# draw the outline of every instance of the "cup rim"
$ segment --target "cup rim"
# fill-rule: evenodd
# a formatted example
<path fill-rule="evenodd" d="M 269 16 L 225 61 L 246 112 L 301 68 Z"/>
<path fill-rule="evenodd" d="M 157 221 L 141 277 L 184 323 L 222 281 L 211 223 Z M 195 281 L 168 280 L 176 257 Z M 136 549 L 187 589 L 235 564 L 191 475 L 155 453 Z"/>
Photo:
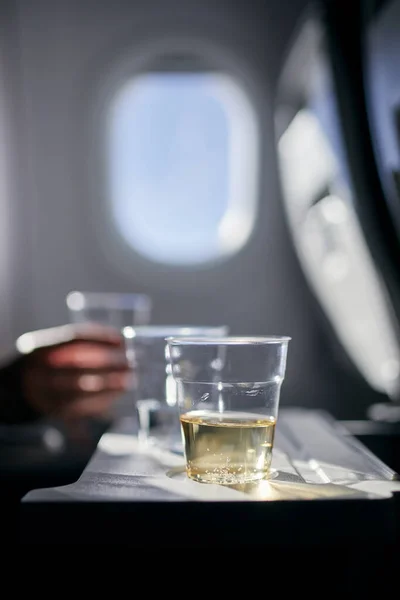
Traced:
<path fill-rule="evenodd" d="M 180 336 L 172 336 L 167 338 L 167 343 L 172 346 L 181 345 L 191 345 L 195 346 L 200 345 L 218 346 L 231 345 L 240 345 L 244 346 L 255 345 L 264 345 L 284 343 L 288 343 L 292 338 L 288 336 L 268 335 L 270 336 L 237 336 L 215 337 L 210 337 Z"/>
<path fill-rule="evenodd" d="M 143 308 L 151 308 L 152 304 L 151 297 L 143 293 L 107 292 L 99 292 L 76 290 L 72 290 L 66 296 L 65 301 L 68 308 L 71 312 L 79 312 L 85 309 L 123 310 L 135 310 Z"/>
<path fill-rule="evenodd" d="M 129 339 L 133 339 L 143 337 L 152 338 L 175 339 L 184 339 L 188 337 L 199 339 L 203 339 L 206 335 L 208 339 L 216 335 L 223 339 L 223 335 L 222 331 L 228 331 L 228 326 L 224 325 L 216 326 L 174 325 L 144 325 L 142 326 L 128 326 L 123 328 L 123 336 Z"/>

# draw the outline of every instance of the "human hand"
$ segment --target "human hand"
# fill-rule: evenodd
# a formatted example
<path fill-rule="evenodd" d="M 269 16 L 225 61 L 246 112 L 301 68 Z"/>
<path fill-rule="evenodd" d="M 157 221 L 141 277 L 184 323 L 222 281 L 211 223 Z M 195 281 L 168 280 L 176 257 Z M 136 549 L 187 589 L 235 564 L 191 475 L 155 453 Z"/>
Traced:
<path fill-rule="evenodd" d="M 35 411 L 45 416 L 54 416 L 67 421 L 88 417 L 99 417 L 108 416 L 113 405 L 118 397 L 131 386 L 132 373 L 127 362 L 123 337 L 117 330 L 97 324 L 84 324 L 80 325 L 68 325 L 26 333 L 17 340 L 17 348 L 24 356 L 21 375 L 23 395 L 27 404 Z"/>

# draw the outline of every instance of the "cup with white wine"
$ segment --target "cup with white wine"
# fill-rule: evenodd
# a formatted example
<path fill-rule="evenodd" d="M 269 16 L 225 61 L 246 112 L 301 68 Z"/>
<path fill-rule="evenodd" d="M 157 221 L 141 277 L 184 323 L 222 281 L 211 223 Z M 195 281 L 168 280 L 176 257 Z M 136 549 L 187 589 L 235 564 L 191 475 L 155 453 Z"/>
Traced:
<path fill-rule="evenodd" d="M 233 485 L 253 482 L 269 478 L 281 387 L 284 380 L 289 337 L 226 337 L 218 338 L 172 337 L 167 339 L 167 353 L 172 375 L 175 381 L 181 432 L 184 448 L 187 475 L 197 482 L 224 485 Z"/>

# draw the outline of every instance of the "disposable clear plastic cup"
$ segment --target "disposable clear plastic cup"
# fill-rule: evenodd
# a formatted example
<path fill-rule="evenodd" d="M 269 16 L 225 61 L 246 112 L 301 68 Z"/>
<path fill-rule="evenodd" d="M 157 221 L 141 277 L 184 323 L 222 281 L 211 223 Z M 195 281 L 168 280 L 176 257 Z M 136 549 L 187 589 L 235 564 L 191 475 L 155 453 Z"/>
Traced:
<path fill-rule="evenodd" d="M 271 464 L 281 388 L 285 375 L 289 337 L 258 337 L 186 338 L 175 336 L 168 339 L 168 357 L 172 376 L 175 380 L 181 432 L 183 442 L 187 475 L 197 482 L 227 485 L 241 484 L 268 478 Z"/>

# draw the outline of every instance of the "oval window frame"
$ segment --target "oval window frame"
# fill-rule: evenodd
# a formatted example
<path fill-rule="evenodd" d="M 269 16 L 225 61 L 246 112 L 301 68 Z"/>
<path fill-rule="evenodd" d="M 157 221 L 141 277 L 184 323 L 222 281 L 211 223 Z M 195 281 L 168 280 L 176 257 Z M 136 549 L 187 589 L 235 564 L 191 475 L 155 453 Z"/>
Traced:
<path fill-rule="evenodd" d="M 132 279 L 132 274 L 142 288 L 153 288 L 156 281 L 159 289 L 170 289 L 172 285 L 183 292 L 191 287 L 190 274 L 195 273 L 200 285 L 209 285 L 211 280 L 217 283 L 218 277 L 229 278 L 234 277 L 239 264 L 246 264 L 246 256 L 259 237 L 258 216 L 264 209 L 260 200 L 264 187 L 261 165 L 265 152 L 260 131 L 265 128 L 261 107 L 270 102 L 269 96 L 264 93 L 250 63 L 236 52 L 236 46 L 232 39 L 228 39 L 222 44 L 214 35 L 188 36 L 177 27 L 174 35 L 165 35 L 164 27 L 158 31 L 153 25 L 150 32 L 149 28 L 137 29 L 134 36 L 135 42 L 129 41 L 113 51 L 108 50 L 98 64 L 87 102 L 86 121 L 82 123 L 87 151 L 87 172 L 84 176 L 87 182 L 85 198 L 87 223 L 97 241 L 104 268 L 110 268 L 123 277 Z M 107 205 L 106 153 L 104 124 L 111 100 L 118 89 L 136 74 L 148 71 L 149 65 L 166 56 L 191 56 L 190 69 L 195 61 L 197 68 L 211 70 L 210 64 L 215 65 L 215 71 L 225 72 L 235 79 L 245 92 L 254 112 L 257 125 L 255 144 L 255 159 L 253 176 L 255 201 L 255 221 L 253 229 L 245 245 L 237 252 L 213 261 L 192 266 L 171 265 L 154 262 L 145 258 L 128 246 L 111 220 Z"/>
<path fill-rule="evenodd" d="M 221 261 L 237 253 L 245 246 L 251 235 L 256 221 L 258 205 L 255 172 L 257 161 L 257 121 L 255 111 L 246 92 L 230 74 L 207 70 L 162 70 L 157 69 L 135 74 L 118 89 L 110 100 L 106 126 L 107 136 L 107 171 L 108 175 L 107 196 L 108 209 L 118 233 L 131 250 L 150 262 L 156 263 L 173 268 L 194 268 Z M 223 111 L 228 127 L 227 159 L 228 163 L 227 182 L 228 193 L 226 199 L 227 203 L 220 222 L 215 224 L 213 237 L 215 241 L 214 252 L 207 257 L 178 260 L 171 257 L 166 259 L 162 257 L 168 256 L 168 247 L 163 255 L 161 248 L 156 252 L 145 246 L 139 235 L 136 242 L 134 235 L 128 233 L 118 212 L 118 198 L 113 194 L 111 161 L 113 126 L 119 102 L 123 103 L 125 94 L 132 93 L 132 88 L 135 84 L 135 80 L 152 73 L 176 76 L 177 73 L 184 75 L 203 74 L 209 78 L 208 84 L 214 93 L 214 97 Z M 181 253 L 187 256 L 191 249 L 182 247 Z"/>

